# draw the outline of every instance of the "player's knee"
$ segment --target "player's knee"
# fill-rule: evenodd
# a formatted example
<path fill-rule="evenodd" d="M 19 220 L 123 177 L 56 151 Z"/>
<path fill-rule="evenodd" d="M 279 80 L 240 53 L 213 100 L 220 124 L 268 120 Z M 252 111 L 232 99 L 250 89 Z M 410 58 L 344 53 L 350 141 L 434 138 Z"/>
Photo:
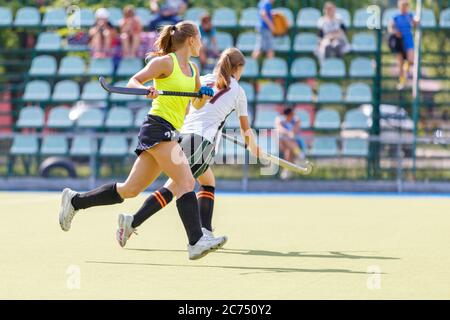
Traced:
<path fill-rule="evenodd" d="M 178 193 L 184 193 L 193 191 L 195 187 L 195 179 L 192 177 L 187 177 L 189 178 L 184 178 L 183 181 L 178 182 L 177 185 L 177 189 Z"/>

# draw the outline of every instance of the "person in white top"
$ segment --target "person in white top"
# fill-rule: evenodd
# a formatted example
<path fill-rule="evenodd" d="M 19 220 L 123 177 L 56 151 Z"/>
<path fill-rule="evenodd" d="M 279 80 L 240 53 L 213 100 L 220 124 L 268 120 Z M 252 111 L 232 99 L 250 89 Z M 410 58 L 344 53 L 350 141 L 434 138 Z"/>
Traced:
<path fill-rule="evenodd" d="M 197 194 L 203 233 L 212 236 L 212 218 L 214 202 L 215 184 L 215 178 L 209 164 L 214 157 L 215 147 L 219 142 L 222 129 L 228 116 L 235 110 L 238 116 L 242 135 L 251 154 L 257 157 L 261 154 L 261 149 L 257 144 L 249 123 L 247 108 L 247 100 L 245 92 L 238 82 L 244 69 L 245 59 L 243 54 L 237 48 L 229 48 L 223 52 L 213 73 L 201 77 L 202 86 L 210 86 L 214 91 L 215 95 L 203 108 L 197 109 L 190 107 L 181 131 L 181 146 L 188 159 L 193 174 L 201 186 Z M 165 185 L 147 198 L 140 210 L 133 216 L 121 215 L 120 221 L 131 221 L 126 225 L 121 225 L 117 231 L 119 244 L 123 247 L 136 228 L 155 213 L 167 205 L 171 198 L 166 196 L 177 193 L 177 186 L 170 178 Z"/>

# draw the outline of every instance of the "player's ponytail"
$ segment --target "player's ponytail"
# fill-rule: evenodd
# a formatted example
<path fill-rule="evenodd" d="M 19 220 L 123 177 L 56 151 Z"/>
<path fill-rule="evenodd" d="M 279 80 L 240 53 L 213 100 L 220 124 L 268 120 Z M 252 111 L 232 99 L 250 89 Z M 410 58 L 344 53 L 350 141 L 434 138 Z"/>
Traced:
<path fill-rule="evenodd" d="M 245 62 L 245 58 L 241 51 L 236 48 L 229 48 L 224 51 L 221 55 L 218 62 L 214 72 L 217 76 L 217 80 L 216 85 L 218 89 L 224 89 L 229 87 L 232 75 L 236 70 L 239 66 L 244 66 Z"/>

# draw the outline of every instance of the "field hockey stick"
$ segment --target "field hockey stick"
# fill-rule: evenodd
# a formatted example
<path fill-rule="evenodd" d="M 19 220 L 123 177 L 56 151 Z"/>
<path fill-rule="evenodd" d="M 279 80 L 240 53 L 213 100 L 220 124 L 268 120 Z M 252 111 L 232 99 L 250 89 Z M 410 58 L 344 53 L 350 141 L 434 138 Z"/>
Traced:
<path fill-rule="evenodd" d="M 104 77 L 99 77 L 99 81 L 104 90 L 110 93 L 124 94 L 129 95 L 142 95 L 146 96 L 150 94 L 150 91 L 147 89 L 135 88 L 119 87 L 108 84 Z M 173 96 L 192 97 L 201 98 L 202 94 L 195 92 L 182 92 L 174 91 L 158 90 L 158 95 Z"/>
<path fill-rule="evenodd" d="M 299 165 L 295 164 L 271 154 L 263 152 L 259 157 L 277 165 L 288 170 L 305 175 L 312 173 L 313 165 L 307 160 L 304 165 Z M 246 144 L 233 137 L 229 136 L 222 132 L 222 136 L 228 140 L 232 141 L 234 144 L 238 145 L 247 149 Z"/>

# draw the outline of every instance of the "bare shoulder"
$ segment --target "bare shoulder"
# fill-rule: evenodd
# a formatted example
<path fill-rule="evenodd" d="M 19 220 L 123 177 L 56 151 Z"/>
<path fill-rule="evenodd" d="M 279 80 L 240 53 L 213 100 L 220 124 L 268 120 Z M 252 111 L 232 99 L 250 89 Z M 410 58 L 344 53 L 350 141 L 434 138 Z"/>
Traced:
<path fill-rule="evenodd" d="M 173 62 L 171 57 L 169 55 L 165 55 L 163 56 L 155 57 L 150 60 L 149 64 L 157 64 L 163 66 L 171 67 L 173 66 Z"/>

